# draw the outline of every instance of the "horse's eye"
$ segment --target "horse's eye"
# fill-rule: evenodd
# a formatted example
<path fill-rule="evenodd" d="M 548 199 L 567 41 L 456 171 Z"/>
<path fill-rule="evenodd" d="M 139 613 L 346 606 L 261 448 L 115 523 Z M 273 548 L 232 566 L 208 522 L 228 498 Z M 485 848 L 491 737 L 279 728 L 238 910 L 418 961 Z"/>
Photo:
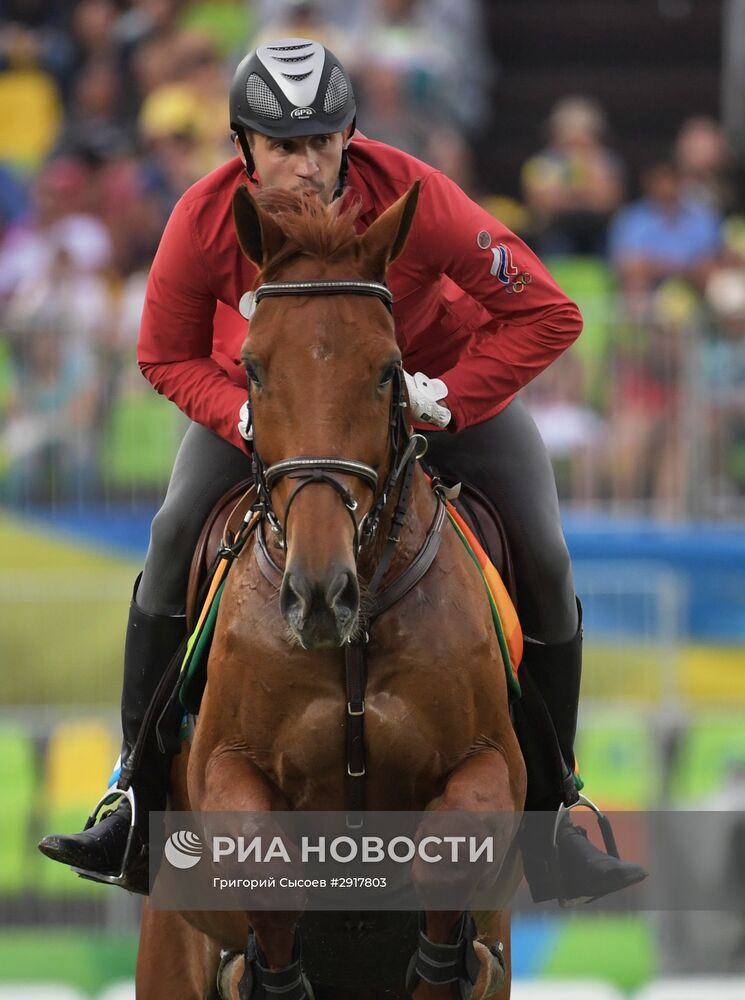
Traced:
<path fill-rule="evenodd" d="M 392 380 L 397 366 L 394 364 L 390 364 L 384 369 L 379 382 L 379 388 L 383 388 L 389 384 Z"/>
<path fill-rule="evenodd" d="M 261 382 L 254 365 L 244 361 L 244 365 L 249 381 L 258 388 L 261 387 Z"/>

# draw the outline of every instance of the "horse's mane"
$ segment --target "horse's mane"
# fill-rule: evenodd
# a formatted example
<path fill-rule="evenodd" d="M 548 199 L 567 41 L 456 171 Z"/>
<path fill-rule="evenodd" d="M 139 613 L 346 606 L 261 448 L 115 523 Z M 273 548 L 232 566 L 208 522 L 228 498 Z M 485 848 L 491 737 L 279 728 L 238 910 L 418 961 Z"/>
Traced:
<path fill-rule="evenodd" d="M 273 216 L 287 238 L 283 246 L 264 266 L 263 272 L 265 276 L 293 257 L 303 255 L 326 261 L 350 253 L 357 234 L 354 227 L 355 220 L 359 212 L 359 204 L 349 205 L 348 199 L 339 199 L 327 205 L 316 196 L 277 189 L 264 189 L 254 193 L 255 200 L 260 208 Z"/>

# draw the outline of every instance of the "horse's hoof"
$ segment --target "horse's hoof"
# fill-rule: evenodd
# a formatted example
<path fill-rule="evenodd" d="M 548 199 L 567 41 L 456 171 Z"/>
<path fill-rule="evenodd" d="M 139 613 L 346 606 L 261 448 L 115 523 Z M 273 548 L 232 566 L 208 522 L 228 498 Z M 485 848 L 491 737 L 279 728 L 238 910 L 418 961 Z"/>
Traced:
<path fill-rule="evenodd" d="M 219 1000 L 229 1000 L 233 995 L 232 991 L 233 985 L 233 978 L 236 972 L 236 964 L 243 956 L 242 952 L 222 949 L 220 957 L 220 963 L 218 969 L 216 980 L 217 991 Z"/>
<path fill-rule="evenodd" d="M 506 975 L 506 964 L 504 956 L 504 948 L 501 942 L 491 946 L 487 946 L 479 942 L 474 942 L 474 948 L 477 954 L 482 961 L 482 970 L 485 965 L 487 972 L 485 986 L 482 992 L 478 993 L 479 1000 L 489 1000 L 499 992 L 504 984 Z"/>

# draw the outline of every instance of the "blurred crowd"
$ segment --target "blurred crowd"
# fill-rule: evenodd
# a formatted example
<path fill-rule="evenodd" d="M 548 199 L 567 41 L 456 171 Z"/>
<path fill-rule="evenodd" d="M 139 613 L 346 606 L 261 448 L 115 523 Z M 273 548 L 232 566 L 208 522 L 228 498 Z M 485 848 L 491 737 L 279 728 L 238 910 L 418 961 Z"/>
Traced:
<path fill-rule="evenodd" d="M 534 414 L 556 458 L 565 458 L 565 491 L 576 500 L 608 499 L 627 509 L 642 500 L 645 510 L 672 517 L 706 512 L 734 513 L 745 492 L 745 227 L 739 165 L 717 121 L 702 116 L 683 119 L 666 160 L 646 163 L 634 178 L 607 142 L 608 125 L 600 105 L 585 97 L 562 98 L 548 116 L 548 145 L 525 163 L 522 173 L 526 237 L 583 305 L 586 328 L 577 350 L 568 354 L 528 391 Z"/>
<path fill-rule="evenodd" d="M 147 272 L 167 217 L 187 186 L 232 155 L 227 125 L 227 90 L 234 66 L 249 48 L 273 37 L 308 35 L 336 51 L 353 76 L 360 107 L 359 124 L 364 134 L 398 145 L 443 170 L 517 231 L 542 255 L 585 312 L 586 331 L 575 349 L 540 378 L 526 394 L 558 465 L 563 492 L 581 501 L 646 502 L 662 513 L 681 514 L 695 478 L 706 474 L 722 495 L 741 495 L 745 484 L 745 338 L 745 219 L 738 216 L 738 165 L 716 121 L 701 117 L 684 120 L 666 162 L 651 164 L 636 178 L 614 150 L 603 109 L 586 96 L 564 97 L 548 112 L 544 146 L 523 165 L 520 193 L 478 190 L 470 140 L 489 124 L 496 74 L 494 58 L 486 47 L 479 0 L 66 0 L 0 0 L 0 492 L 6 503 L 94 500 L 102 494 L 103 463 L 123 401 L 151 394 L 132 360 Z"/>

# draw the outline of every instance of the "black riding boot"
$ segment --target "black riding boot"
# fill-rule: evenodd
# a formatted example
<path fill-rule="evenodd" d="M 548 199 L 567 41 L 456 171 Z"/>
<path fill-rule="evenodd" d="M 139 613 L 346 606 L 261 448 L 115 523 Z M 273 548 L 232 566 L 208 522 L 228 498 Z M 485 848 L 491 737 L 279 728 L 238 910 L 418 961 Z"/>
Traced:
<path fill-rule="evenodd" d="M 171 754 L 159 751 L 155 734 L 151 731 L 143 747 L 143 752 L 132 782 L 135 803 L 136 821 L 129 853 L 126 873 L 122 871 L 132 817 L 131 806 L 127 797 L 114 801 L 116 788 L 112 788 L 112 808 L 102 813 L 96 822 L 81 833 L 70 835 L 48 835 L 39 844 L 40 851 L 48 857 L 95 876 L 100 874 L 106 880 L 125 874 L 125 878 L 117 883 L 133 891 L 148 893 L 148 813 L 165 809 Z M 137 738 L 143 718 L 165 669 L 185 637 L 185 616 L 152 615 L 138 607 L 134 595 L 130 606 L 125 645 L 123 688 L 121 712 L 123 737 L 122 766 L 125 770 Z M 176 733 L 166 750 L 174 751 Z"/>
<path fill-rule="evenodd" d="M 524 703 L 516 724 L 528 771 L 528 803 L 521 835 L 521 844 L 525 873 L 534 903 L 556 898 L 566 903 L 595 899 L 642 881 L 648 874 L 641 866 L 624 861 L 595 847 L 587 838 L 585 830 L 572 824 L 568 814 L 563 815 L 557 835 L 555 850 L 553 844 L 556 815 L 560 805 L 570 806 L 579 800 L 575 774 L 574 740 L 576 732 L 582 661 L 582 631 L 581 608 L 578 601 L 579 621 L 577 634 L 565 643 L 546 645 L 526 640 L 519 670 Z"/>

